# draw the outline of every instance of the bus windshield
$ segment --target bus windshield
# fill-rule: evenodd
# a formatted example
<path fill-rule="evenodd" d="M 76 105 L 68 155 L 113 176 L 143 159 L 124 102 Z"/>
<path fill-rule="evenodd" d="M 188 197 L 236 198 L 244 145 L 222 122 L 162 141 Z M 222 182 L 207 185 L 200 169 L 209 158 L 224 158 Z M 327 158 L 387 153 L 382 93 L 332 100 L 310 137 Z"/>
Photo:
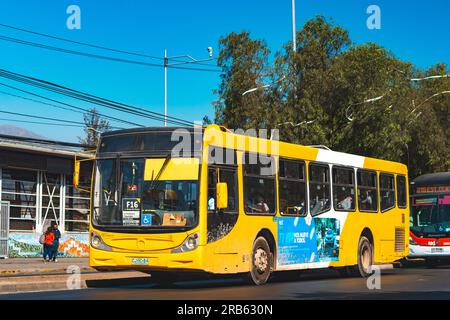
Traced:
<path fill-rule="evenodd" d="M 412 209 L 410 220 L 410 225 L 411 231 L 419 235 L 426 236 L 431 236 L 439 234 L 450 235 L 450 198 L 449 194 L 444 196 L 426 196 L 413 198 Z"/>
<path fill-rule="evenodd" d="M 94 225 L 105 227 L 109 226 L 161 228 L 170 227 L 194 227 L 198 220 L 198 162 L 193 159 L 176 159 L 165 158 L 161 159 L 116 159 L 98 160 L 96 172 L 93 213 L 92 221 Z"/>

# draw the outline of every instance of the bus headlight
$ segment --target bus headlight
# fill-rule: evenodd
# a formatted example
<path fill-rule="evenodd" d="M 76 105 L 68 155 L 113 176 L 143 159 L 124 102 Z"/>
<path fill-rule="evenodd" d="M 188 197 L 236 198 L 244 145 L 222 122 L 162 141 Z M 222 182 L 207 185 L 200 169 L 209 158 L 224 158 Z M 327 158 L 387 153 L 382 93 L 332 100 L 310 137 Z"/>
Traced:
<path fill-rule="evenodd" d="M 96 249 L 108 251 L 112 251 L 112 248 L 104 243 L 100 236 L 97 233 L 93 232 L 91 234 L 91 246 Z"/>
<path fill-rule="evenodd" d="M 417 245 L 417 243 L 410 235 L 409 240 L 410 245 Z"/>
<path fill-rule="evenodd" d="M 198 232 L 188 236 L 184 242 L 180 247 L 174 249 L 173 248 L 171 252 L 173 253 L 177 253 L 191 251 L 197 248 L 198 246 L 199 238 L 199 234 Z"/>

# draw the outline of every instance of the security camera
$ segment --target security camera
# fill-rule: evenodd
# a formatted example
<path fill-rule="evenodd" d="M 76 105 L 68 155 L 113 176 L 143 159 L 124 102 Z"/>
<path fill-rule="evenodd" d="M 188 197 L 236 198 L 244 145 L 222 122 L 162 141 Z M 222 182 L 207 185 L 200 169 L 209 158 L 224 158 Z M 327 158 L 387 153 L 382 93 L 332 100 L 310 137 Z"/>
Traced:
<path fill-rule="evenodd" d="M 213 49 L 210 45 L 207 49 L 208 52 L 210 57 L 214 56 L 213 55 Z"/>

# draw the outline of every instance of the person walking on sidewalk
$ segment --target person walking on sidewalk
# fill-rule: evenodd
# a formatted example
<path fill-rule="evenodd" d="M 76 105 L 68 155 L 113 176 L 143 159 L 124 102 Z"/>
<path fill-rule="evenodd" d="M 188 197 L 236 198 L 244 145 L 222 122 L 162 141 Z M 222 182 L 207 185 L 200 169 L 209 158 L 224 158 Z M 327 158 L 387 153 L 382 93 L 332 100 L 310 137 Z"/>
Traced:
<path fill-rule="evenodd" d="M 50 261 L 52 254 L 53 245 L 54 241 L 54 235 L 51 227 L 48 227 L 44 235 L 43 254 L 44 262 L 49 261 Z"/>
<path fill-rule="evenodd" d="M 58 228 L 58 226 L 56 222 L 52 222 L 52 226 L 51 229 L 54 236 L 53 245 L 52 247 L 50 259 L 54 262 L 57 262 L 57 258 L 59 246 L 59 240 L 61 237 L 61 233 Z"/>

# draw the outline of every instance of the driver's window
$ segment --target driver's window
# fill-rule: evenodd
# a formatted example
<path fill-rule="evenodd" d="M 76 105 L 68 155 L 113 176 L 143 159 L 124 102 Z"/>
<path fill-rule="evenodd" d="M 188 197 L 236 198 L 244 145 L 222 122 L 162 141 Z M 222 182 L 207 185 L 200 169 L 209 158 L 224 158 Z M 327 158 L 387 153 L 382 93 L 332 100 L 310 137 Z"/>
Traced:
<path fill-rule="evenodd" d="M 207 208 L 208 212 L 217 212 L 216 203 L 217 203 L 216 194 L 216 188 L 218 182 L 226 183 L 228 190 L 228 207 L 223 211 L 232 212 L 236 212 L 237 206 L 237 191 L 236 168 L 230 168 L 210 167 L 208 170 L 208 191 Z"/>
<path fill-rule="evenodd" d="M 208 195 L 206 204 L 208 213 L 207 218 L 207 234 L 208 244 L 219 240 L 223 238 L 232 230 L 236 223 L 238 218 L 238 204 L 237 181 L 237 168 L 234 164 L 237 162 L 223 161 L 220 158 L 216 157 L 214 164 L 211 164 L 208 168 Z M 228 195 L 227 208 L 218 210 L 216 205 L 217 201 L 216 194 L 218 182 L 227 183 Z M 231 154 L 231 159 L 235 158 L 235 152 L 232 150 L 222 149 L 218 154 Z M 216 150 L 210 150 L 213 152 L 217 152 L 217 147 Z"/>

